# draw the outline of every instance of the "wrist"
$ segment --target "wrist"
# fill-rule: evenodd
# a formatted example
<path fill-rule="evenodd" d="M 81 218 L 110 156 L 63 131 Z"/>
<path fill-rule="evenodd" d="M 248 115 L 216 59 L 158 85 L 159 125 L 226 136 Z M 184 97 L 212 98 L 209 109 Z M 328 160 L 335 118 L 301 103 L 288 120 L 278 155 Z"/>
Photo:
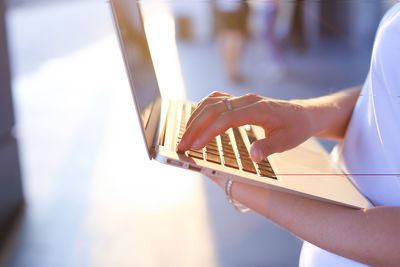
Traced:
<path fill-rule="evenodd" d="M 302 116 L 304 120 L 305 125 L 304 126 L 307 131 L 309 136 L 312 136 L 318 133 L 320 130 L 318 126 L 318 122 L 316 114 L 316 110 L 315 106 L 310 103 L 307 99 L 294 99 L 289 101 L 292 102 L 290 103 L 297 105 L 299 110 L 302 114 Z"/>

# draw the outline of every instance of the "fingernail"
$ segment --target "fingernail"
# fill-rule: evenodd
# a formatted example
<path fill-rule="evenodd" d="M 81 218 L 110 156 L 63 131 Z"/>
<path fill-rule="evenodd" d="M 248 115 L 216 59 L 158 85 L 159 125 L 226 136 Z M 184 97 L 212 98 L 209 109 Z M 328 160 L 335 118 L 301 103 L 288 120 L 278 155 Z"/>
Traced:
<path fill-rule="evenodd" d="M 262 161 L 263 159 L 263 152 L 260 150 L 258 150 L 258 162 Z"/>
<path fill-rule="evenodd" d="M 198 149 L 200 144 L 200 140 L 198 139 L 196 139 L 192 145 L 192 148 L 197 149 Z"/>
<path fill-rule="evenodd" d="M 262 151 L 261 151 L 258 149 L 252 149 L 251 151 L 251 155 L 254 161 L 257 162 L 261 161 L 263 154 L 262 156 Z"/>

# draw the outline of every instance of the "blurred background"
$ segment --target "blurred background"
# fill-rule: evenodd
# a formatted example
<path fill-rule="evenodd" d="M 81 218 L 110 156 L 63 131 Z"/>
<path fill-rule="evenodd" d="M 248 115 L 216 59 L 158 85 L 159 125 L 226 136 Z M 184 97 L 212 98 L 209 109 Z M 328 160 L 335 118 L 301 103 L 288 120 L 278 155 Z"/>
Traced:
<path fill-rule="evenodd" d="M 223 192 L 208 179 L 200 174 L 173 168 L 148 160 L 139 127 L 108 2 L 95 0 L 66 1 L 62 0 L 9 0 L 0 4 L 1 105 L 0 124 L 0 266 L 297 266 L 302 241 L 255 213 L 243 215 L 236 212 L 226 200 Z M 143 12 L 148 24 L 146 29 L 161 91 L 164 97 L 185 98 L 196 102 L 215 90 L 241 95 L 251 92 L 270 97 L 286 99 L 315 97 L 363 83 L 367 73 L 375 31 L 382 16 L 396 1 L 390 0 L 315 1 L 311 0 L 230 1 L 171 0 L 167 1 L 143 1 Z M 335 143 L 323 141 L 329 151 Z"/>

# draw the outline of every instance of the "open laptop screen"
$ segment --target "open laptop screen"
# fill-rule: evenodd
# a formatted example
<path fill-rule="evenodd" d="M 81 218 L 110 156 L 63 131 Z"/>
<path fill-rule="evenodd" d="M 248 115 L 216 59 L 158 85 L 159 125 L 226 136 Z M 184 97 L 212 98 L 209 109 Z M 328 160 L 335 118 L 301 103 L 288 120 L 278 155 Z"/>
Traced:
<path fill-rule="evenodd" d="M 128 0 L 112 0 L 113 14 L 118 33 L 122 51 L 131 86 L 132 92 L 142 125 L 142 129 L 147 143 L 147 147 L 150 152 L 156 132 L 160 114 L 161 97 L 151 57 L 141 14 L 140 9 L 136 1 Z"/>

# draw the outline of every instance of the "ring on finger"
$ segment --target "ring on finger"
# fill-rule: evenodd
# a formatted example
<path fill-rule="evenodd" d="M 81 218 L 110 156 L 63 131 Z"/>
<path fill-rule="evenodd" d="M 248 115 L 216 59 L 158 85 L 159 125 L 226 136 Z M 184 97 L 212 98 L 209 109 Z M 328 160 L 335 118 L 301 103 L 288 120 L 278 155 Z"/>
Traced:
<path fill-rule="evenodd" d="M 231 104 L 228 98 L 223 98 L 222 101 L 224 102 L 227 109 L 227 111 L 231 111 L 233 109 Z"/>

